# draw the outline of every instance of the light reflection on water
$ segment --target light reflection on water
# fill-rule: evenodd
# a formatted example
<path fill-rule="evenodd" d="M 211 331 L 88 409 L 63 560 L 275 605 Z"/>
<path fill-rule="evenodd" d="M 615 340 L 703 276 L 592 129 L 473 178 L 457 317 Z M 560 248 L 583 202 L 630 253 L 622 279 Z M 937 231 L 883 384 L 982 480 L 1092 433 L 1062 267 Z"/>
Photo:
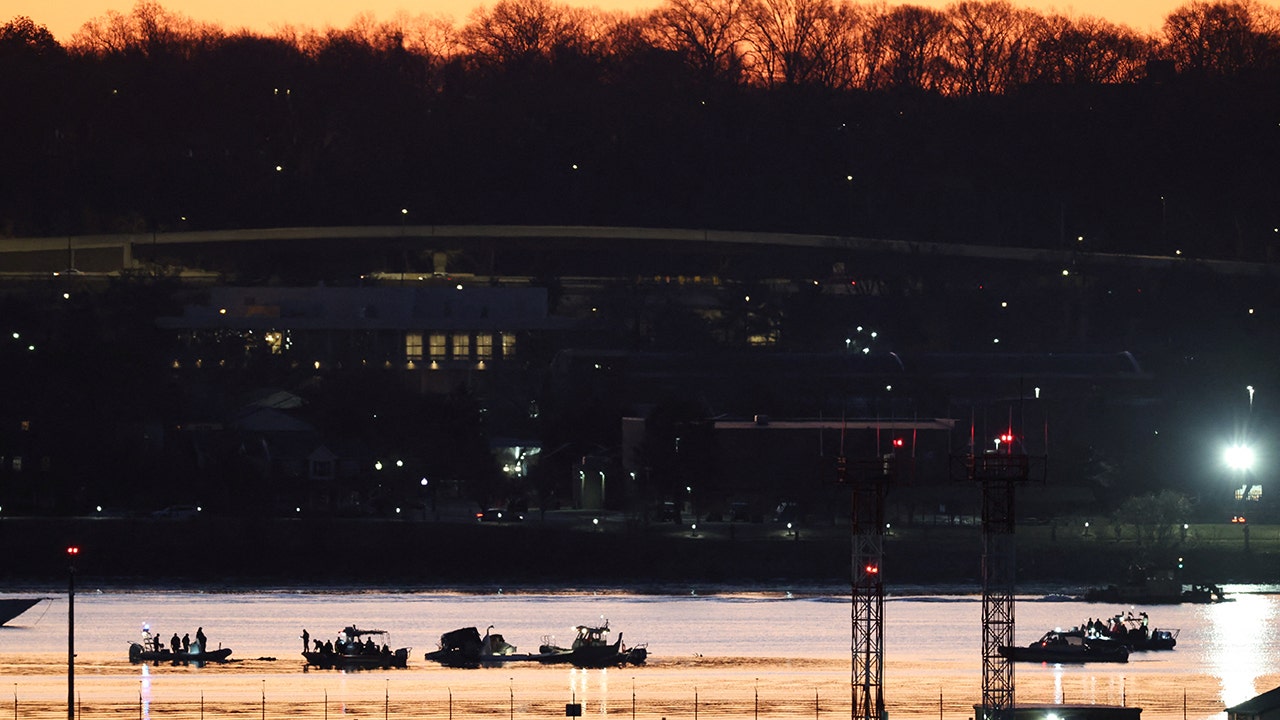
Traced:
<path fill-rule="evenodd" d="M 585 717 L 782 717 L 849 715 L 850 605 L 841 593 L 804 594 L 781 591 L 729 595 L 632 595 L 613 593 L 518 594 L 249 592 L 245 593 L 78 592 L 76 606 L 76 691 L 82 717 L 196 718 L 211 713 L 319 720 L 334 715 L 369 717 L 563 716 L 565 702 L 581 702 Z M 1276 619 L 1280 594 L 1237 594 L 1230 604 L 1145 607 L 1154 626 L 1180 629 L 1178 648 L 1172 652 L 1135 653 L 1129 663 L 1076 666 L 1017 665 L 1015 679 L 1019 703 L 1104 703 L 1142 706 L 1147 720 L 1221 719 L 1223 709 L 1280 684 L 1280 647 Z M 885 610 L 885 696 L 891 716 L 966 720 L 981 697 L 980 597 L 920 595 L 889 598 Z M 630 643 L 647 643 L 651 657 L 647 666 L 592 670 L 524 665 L 461 671 L 429 665 L 421 655 L 434 648 L 440 634 L 458 627 L 489 625 L 526 651 L 552 633 L 568 641 L 572 626 L 604 619 Z M 50 593 L 52 599 L 0 630 L 0 687 L 12 682 L 15 719 L 66 717 L 66 598 Z M 355 673 L 304 670 L 300 655 L 302 627 L 323 640 L 351 623 L 391 630 L 391 646 L 413 646 L 409 669 Z M 206 668 L 130 665 L 126 642 L 137 638 L 144 622 L 165 637 L 203 627 L 213 647 L 232 646 L 234 663 Z M 1016 642 L 1026 645 L 1051 627 L 1065 627 L 1130 608 L 1024 597 L 1018 601 Z"/>

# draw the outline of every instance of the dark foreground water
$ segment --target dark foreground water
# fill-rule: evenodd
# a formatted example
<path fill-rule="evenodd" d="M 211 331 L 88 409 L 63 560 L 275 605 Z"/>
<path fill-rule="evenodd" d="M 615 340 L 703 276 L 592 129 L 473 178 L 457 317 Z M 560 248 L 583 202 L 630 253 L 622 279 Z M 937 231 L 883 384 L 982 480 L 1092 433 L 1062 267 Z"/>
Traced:
<path fill-rule="evenodd" d="M 81 720 L 96 718 L 330 718 L 564 717 L 566 703 L 582 702 L 584 717 L 688 718 L 707 717 L 848 717 L 850 708 L 850 604 L 844 591 L 689 592 L 652 595 L 581 591 L 488 594 L 282 591 L 268 592 L 115 591 L 80 588 L 76 595 L 74 715 Z M 1018 644 L 1031 643 L 1045 630 L 1127 610 L 1149 612 L 1153 626 L 1180 630 L 1176 651 L 1135 653 L 1128 664 L 1057 666 L 1018 664 L 1014 673 L 1018 703 L 1095 703 L 1140 706 L 1149 720 L 1222 718 L 1224 709 L 1280 684 L 1280 597 L 1275 588 L 1239 587 L 1232 602 L 1214 605 L 1127 607 L 1020 596 L 1016 610 Z M 966 719 L 981 699 L 980 597 L 920 593 L 886 601 L 884 686 L 891 717 Z M 19 720 L 68 717 L 66 591 L 51 590 L 47 601 L 0 630 L 0 713 Z M 491 626 L 523 650 L 534 650 L 547 634 L 567 643 L 575 625 L 607 621 L 630 644 L 647 644 L 650 660 L 645 666 L 592 670 L 530 664 L 473 670 L 441 668 L 422 659 L 442 633 L 462 626 Z M 390 630 L 392 647 L 412 646 L 409 669 L 346 673 L 303 669 L 301 630 L 323 640 L 352 624 Z M 127 661 L 128 642 L 139 637 L 144 623 L 165 638 L 203 628 L 211 647 L 233 647 L 232 662 L 203 668 L 133 665 Z"/>

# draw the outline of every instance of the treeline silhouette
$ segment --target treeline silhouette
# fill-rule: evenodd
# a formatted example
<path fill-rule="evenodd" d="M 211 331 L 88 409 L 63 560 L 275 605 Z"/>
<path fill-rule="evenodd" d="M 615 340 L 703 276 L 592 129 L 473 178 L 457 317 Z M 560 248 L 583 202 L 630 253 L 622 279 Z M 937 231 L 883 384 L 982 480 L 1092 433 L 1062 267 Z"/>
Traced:
<path fill-rule="evenodd" d="M 198 23 L 148 1 L 89 21 L 64 45 L 27 16 L 0 25 L 0 88 L 6 101 L 0 143 L 7 170 L 0 182 L 0 233 L 17 236 L 335 224 L 555 223 L 762 229 L 1039 247 L 1061 247 L 1258 260 L 1271 258 L 1279 232 L 1280 11 L 1254 2 L 1191 2 L 1170 14 L 1153 37 L 1101 19 L 1037 13 L 1002 1 L 960 1 L 943 9 L 817 0 L 666 0 L 657 10 L 630 14 L 581 9 L 542 0 L 502 0 L 456 24 L 449 18 L 401 15 L 387 22 L 364 18 L 343 29 L 282 29 L 267 35 Z"/>

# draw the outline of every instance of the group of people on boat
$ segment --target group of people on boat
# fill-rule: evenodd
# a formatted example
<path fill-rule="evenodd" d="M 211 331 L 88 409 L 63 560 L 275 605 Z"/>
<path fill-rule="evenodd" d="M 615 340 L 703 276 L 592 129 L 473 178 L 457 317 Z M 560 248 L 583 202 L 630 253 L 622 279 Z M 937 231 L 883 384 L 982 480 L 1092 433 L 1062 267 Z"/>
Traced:
<path fill-rule="evenodd" d="M 194 644 L 189 633 L 184 633 L 181 637 L 175 632 L 168 642 L 168 649 L 175 655 L 180 653 L 187 654 L 203 652 L 207 647 L 207 639 L 201 626 L 196 630 Z M 153 634 L 148 626 L 143 627 L 143 645 L 146 650 L 159 653 L 165 649 L 159 632 Z"/>
<path fill-rule="evenodd" d="M 304 628 L 301 636 L 303 643 L 303 652 L 313 652 L 323 654 L 337 654 L 346 656 L 361 655 L 377 655 L 390 656 L 392 652 L 388 645 L 384 643 L 380 647 L 371 636 L 362 642 L 358 637 L 343 635 L 334 640 L 322 641 L 318 639 L 312 640 L 308 631 Z"/>
<path fill-rule="evenodd" d="M 1153 628 L 1149 627 L 1149 617 L 1147 612 L 1142 611 L 1136 617 L 1131 610 L 1126 613 L 1118 613 L 1105 621 L 1101 618 L 1090 618 L 1078 627 L 1090 637 L 1104 637 L 1123 641 L 1128 640 L 1147 640 L 1158 632 Z"/>

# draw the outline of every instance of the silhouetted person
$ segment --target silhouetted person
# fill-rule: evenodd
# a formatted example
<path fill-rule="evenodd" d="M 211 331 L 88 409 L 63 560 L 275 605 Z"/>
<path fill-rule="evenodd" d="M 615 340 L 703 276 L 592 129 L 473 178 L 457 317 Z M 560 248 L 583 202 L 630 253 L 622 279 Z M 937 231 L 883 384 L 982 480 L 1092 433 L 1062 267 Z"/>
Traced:
<path fill-rule="evenodd" d="M 184 634 L 181 640 L 181 647 L 183 652 L 188 652 L 190 647 L 190 638 L 189 634 Z"/>
<path fill-rule="evenodd" d="M 196 642 L 200 651 L 203 652 L 207 650 L 207 639 L 203 632 L 202 627 L 198 627 L 196 635 Z"/>
<path fill-rule="evenodd" d="M 303 641 L 303 652 L 307 651 L 309 647 L 309 643 L 310 639 L 309 632 L 304 628 L 302 632 L 301 638 Z"/>
<path fill-rule="evenodd" d="M 176 632 L 175 632 L 170 641 L 171 651 L 175 653 L 179 651 L 181 645 L 181 641 L 179 637 Z"/>

